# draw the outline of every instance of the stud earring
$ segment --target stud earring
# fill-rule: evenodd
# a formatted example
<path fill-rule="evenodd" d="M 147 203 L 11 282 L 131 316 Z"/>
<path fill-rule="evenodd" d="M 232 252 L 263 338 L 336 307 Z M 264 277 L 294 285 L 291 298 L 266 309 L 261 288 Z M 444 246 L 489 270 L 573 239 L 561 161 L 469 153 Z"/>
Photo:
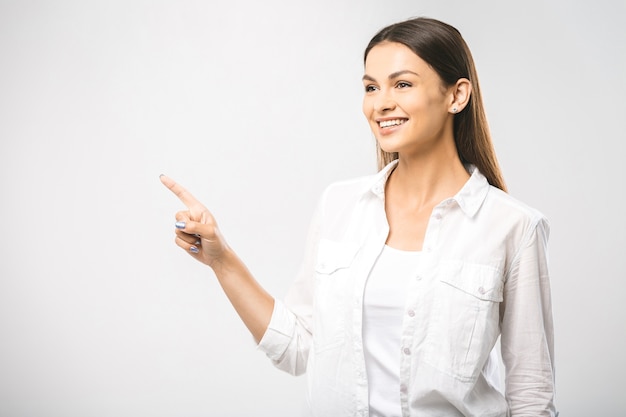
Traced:
<path fill-rule="evenodd" d="M 452 109 L 452 113 L 456 113 L 457 111 L 457 107 L 453 107 Z"/>

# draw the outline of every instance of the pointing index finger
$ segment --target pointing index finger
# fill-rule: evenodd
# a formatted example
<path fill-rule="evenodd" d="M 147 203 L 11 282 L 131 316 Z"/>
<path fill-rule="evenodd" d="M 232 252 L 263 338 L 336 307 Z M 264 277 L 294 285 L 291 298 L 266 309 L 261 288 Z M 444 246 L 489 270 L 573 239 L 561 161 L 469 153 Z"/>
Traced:
<path fill-rule="evenodd" d="M 203 207 L 201 203 L 190 193 L 186 189 L 169 177 L 162 174 L 160 177 L 161 182 L 171 191 L 189 208 L 199 207 Z"/>

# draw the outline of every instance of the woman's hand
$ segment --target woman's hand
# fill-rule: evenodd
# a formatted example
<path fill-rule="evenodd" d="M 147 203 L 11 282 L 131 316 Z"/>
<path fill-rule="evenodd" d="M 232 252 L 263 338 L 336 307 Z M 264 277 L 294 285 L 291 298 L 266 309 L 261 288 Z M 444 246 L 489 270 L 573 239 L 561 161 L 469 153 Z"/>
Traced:
<path fill-rule="evenodd" d="M 257 342 L 261 340 L 269 324 L 274 306 L 274 299 L 256 281 L 242 262 L 226 243 L 218 229 L 215 220 L 209 211 L 185 189 L 169 177 L 161 175 L 160 180 L 167 187 L 184 203 L 188 210 L 176 213 L 176 244 L 196 259 L 210 266 L 213 270 L 221 286 L 237 312 L 248 328 Z"/>
<path fill-rule="evenodd" d="M 223 258 L 227 253 L 228 247 L 218 228 L 214 218 L 207 208 L 184 188 L 172 179 L 164 175 L 160 175 L 160 179 L 162 183 L 176 195 L 187 208 L 187 210 L 176 212 L 176 234 L 175 243 L 197 260 L 206 264 L 214 269 L 216 265 L 220 263 Z"/>

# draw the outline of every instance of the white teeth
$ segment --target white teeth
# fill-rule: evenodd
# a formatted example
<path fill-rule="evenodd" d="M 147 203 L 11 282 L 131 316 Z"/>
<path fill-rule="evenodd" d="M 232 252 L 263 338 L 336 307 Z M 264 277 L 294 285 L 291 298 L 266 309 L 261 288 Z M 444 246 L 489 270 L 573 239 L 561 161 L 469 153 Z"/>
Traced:
<path fill-rule="evenodd" d="M 399 125 L 405 122 L 405 119 L 394 119 L 396 120 L 391 120 L 383 121 L 379 122 L 380 127 L 383 128 L 392 126 Z"/>

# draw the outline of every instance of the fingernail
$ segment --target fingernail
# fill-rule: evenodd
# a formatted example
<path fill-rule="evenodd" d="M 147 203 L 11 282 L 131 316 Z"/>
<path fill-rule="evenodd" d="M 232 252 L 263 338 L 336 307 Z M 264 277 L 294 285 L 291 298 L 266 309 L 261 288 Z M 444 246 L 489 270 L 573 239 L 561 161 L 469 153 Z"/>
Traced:
<path fill-rule="evenodd" d="M 184 229 L 186 225 L 186 222 L 182 221 L 179 221 L 175 223 L 175 227 L 179 229 Z"/>
<path fill-rule="evenodd" d="M 189 251 L 195 254 L 199 253 L 199 249 L 197 247 L 193 246 L 191 246 L 189 250 L 191 250 Z"/>
<path fill-rule="evenodd" d="M 196 240 L 194 244 L 196 245 L 200 245 L 201 243 L 201 241 L 200 240 Z"/>
<path fill-rule="evenodd" d="M 164 176 L 164 174 L 160 174 L 159 177 L 160 178 Z"/>

